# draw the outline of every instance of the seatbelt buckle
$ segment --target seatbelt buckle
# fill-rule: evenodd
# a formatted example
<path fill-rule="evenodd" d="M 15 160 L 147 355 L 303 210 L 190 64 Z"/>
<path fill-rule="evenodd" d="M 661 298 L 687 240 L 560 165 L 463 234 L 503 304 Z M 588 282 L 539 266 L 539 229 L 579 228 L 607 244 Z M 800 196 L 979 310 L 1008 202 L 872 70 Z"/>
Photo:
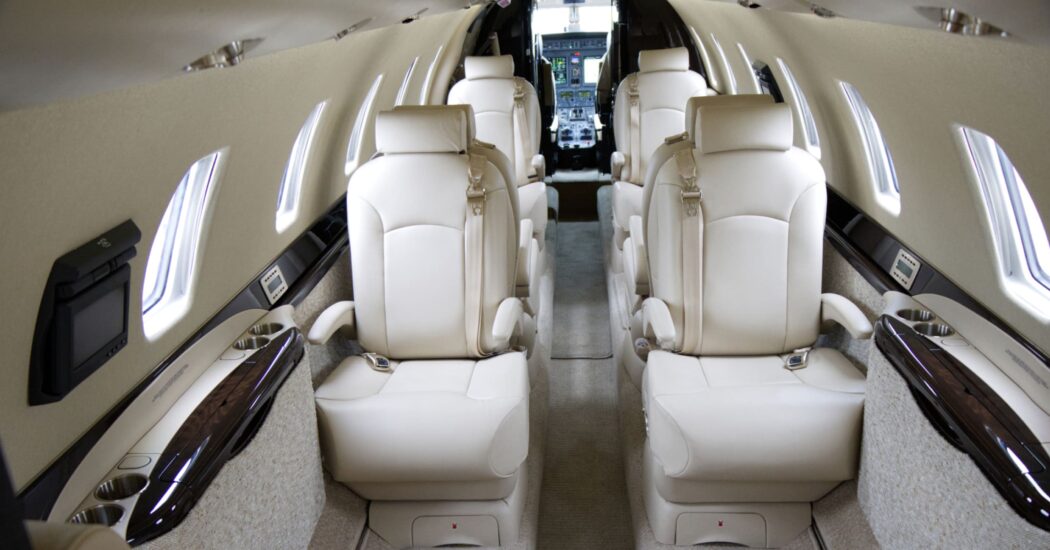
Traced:
<path fill-rule="evenodd" d="M 369 364 L 372 369 L 379 372 L 388 373 L 393 371 L 390 360 L 384 356 L 374 353 L 363 353 L 362 356 Z"/>
<path fill-rule="evenodd" d="M 786 370 L 793 371 L 802 369 L 807 367 L 808 363 L 808 356 L 812 348 L 807 347 L 794 350 L 794 351 L 786 356 L 784 360 L 785 362 L 784 367 Z"/>
<path fill-rule="evenodd" d="M 466 194 L 468 200 L 468 204 L 474 215 L 479 215 L 483 213 L 485 198 L 486 194 L 483 188 L 470 186 L 467 190 Z"/>
<path fill-rule="evenodd" d="M 699 188 L 695 187 L 686 188 L 681 191 L 681 197 L 685 210 L 687 216 L 691 217 L 697 215 L 699 211 L 699 206 L 702 199 L 702 192 Z"/>
<path fill-rule="evenodd" d="M 667 137 L 664 141 L 666 145 L 672 145 L 686 141 L 689 139 L 689 132 L 682 132 L 682 133 Z"/>

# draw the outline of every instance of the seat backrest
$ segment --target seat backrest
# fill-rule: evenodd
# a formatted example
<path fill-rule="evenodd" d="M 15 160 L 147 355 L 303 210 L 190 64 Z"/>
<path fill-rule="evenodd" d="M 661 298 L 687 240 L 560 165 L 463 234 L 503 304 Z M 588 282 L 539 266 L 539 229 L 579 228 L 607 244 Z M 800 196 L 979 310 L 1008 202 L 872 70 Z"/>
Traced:
<path fill-rule="evenodd" d="M 464 62 L 465 79 L 456 83 L 449 92 L 448 105 L 461 104 L 470 105 L 474 112 L 477 139 L 494 145 L 509 158 L 517 185 L 527 185 L 533 155 L 539 153 L 541 117 L 539 103 L 535 89 L 527 80 L 514 76 L 514 62 L 510 55 L 484 57 L 467 57 Z M 515 93 L 523 93 L 526 126 L 521 134 L 516 131 L 514 121 Z M 515 145 L 519 135 L 524 138 L 520 148 Z"/>
<path fill-rule="evenodd" d="M 701 199 L 692 227 L 682 193 L 685 185 L 677 158 L 668 158 L 654 178 L 644 221 L 649 262 L 651 295 L 666 302 L 678 332 L 677 349 L 692 355 L 752 355 L 784 353 L 814 344 L 819 330 L 823 235 L 826 206 L 825 174 L 819 162 L 809 153 L 792 146 L 793 128 L 789 106 L 758 101 L 730 103 L 699 105 L 693 134 L 699 137 L 697 148 L 688 150 L 694 160 Z M 689 345 L 684 334 L 687 315 L 700 319 L 699 337 Z M 689 276 L 699 277 L 698 297 L 686 291 Z M 690 247 L 689 227 L 701 230 Z M 700 264 L 694 272 L 684 267 Z"/>
<path fill-rule="evenodd" d="M 377 156 L 358 169 L 350 179 L 347 194 L 348 227 L 358 340 L 365 349 L 396 359 L 429 358 L 466 358 L 503 350 L 494 349 L 491 325 L 500 302 L 514 295 L 518 242 L 517 189 L 508 186 L 510 175 L 506 158 L 494 149 L 475 144 L 470 106 L 430 106 L 426 107 L 401 107 L 378 114 L 376 121 Z M 485 189 L 481 255 L 467 245 L 468 225 L 474 214 L 467 197 L 469 161 L 472 155 L 485 156 L 480 184 Z M 470 345 L 470 313 L 467 309 L 473 286 L 466 284 L 472 273 L 470 259 L 481 256 L 480 353 Z"/>
<path fill-rule="evenodd" d="M 543 91 L 543 100 L 542 102 L 545 107 L 552 108 L 555 106 L 556 89 L 555 88 L 552 69 L 550 62 L 545 58 L 541 56 L 539 68 L 541 87 Z"/>
<path fill-rule="evenodd" d="M 686 102 L 692 97 L 709 95 L 709 90 L 706 81 L 701 75 L 690 70 L 688 50 L 683 47 L 659 50 L 648 50 L 639 52 L 639 71 L 627 76 L 617 88 L 613 117 L 614 133 L 617 150 L 624 154 L 632 168 L 623 178 L 641 185 L 650 156 L 666 137 L 682 133 L 685 129 Z M 632 89 L 636 91 L 638 100 L 638 126 L 634 127 L 631 122 L 631 99 Z M 632 132 L 638 132 L 638 152 L 632 152 Z"/>

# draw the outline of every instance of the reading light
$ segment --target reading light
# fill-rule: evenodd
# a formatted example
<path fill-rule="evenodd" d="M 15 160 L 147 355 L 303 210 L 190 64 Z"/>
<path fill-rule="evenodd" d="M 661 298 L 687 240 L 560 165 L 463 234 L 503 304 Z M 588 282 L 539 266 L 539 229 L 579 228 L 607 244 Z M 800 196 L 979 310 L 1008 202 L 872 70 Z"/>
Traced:
<path fill-rule="evenodd" d="M 251 39 L 238 40 L 230 42 L 213 52 L 206 54 L 198 59 L 183 67 L 183 71 L 190 72 L 214 68 L 223 68 L 237 65 L 243 61 L 247 52 L 256 47 L 263 39 L 259 38 Z"/>

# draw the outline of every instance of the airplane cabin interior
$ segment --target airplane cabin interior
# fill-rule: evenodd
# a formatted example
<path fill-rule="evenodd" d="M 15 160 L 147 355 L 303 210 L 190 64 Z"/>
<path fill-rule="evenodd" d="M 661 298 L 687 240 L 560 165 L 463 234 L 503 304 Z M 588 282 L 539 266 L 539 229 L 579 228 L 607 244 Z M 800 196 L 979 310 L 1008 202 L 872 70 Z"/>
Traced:
<path fill-rule="evenodd" d="M 790 550 L 1050 548 L 1050 108 L 1050 4 L 1037 0 L 865 1 L 855 0 L 346 0 L 169 2 L 15 0 L 0 3 L 0 279 L 4 312 L 0 398 L 0 547 L 16 550 L 215 549 L 381 550 L 446 547 L 541 549 L 785 548 Z"/>

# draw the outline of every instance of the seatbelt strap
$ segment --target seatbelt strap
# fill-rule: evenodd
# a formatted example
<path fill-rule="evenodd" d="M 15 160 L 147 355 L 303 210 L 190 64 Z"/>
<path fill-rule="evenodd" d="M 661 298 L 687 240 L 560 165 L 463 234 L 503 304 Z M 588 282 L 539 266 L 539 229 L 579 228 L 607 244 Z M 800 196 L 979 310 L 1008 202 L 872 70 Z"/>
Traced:
<path fill-rule="evenodd" d="M 531 158 L 527 158 L 528 144 L 532 142 L 527 120 L 525 106 L 526 89 L 524 81 L 519 77 L 515 77 L 513 123 L 516 185 L 520 186 L 528 183 Z"/>
<path fill-rule="evenodd" d="M 468 186 L 466 191 L 467 205 L 465 228 L 465 277 L 466 281 L 465 296 L 465 325 L 468 351 L 479 357 L 485 356 L 481 347 L 481 316 L 483 289 L 484 239 L 485 190 L 483 180 L 487 159 L 475 143 L 468 151 Z"/>
<path fill-rule="evenodd" d="M 704 224 L 702 208 L 702 193 L 698 186 L 698 176 L 692 146 L 685 144 L 673 154 L 677 169 L 682 182 L 681 200 L 683 209 L 682 236 L 684 329 L 682 351 L 686 353 L 700 353 L 703 321 L 703 238 Z"/>
<path fill-rule="evenodd" d="M 627 79 L 630 120 L 629 129 L 630 134 L 629 145 L 629 176 L 628 181 L 639 184 L 642 177 L 641 173 L 640 114 L 640 99 L 638 93 L 637 73 L 633 73 Z"/>

